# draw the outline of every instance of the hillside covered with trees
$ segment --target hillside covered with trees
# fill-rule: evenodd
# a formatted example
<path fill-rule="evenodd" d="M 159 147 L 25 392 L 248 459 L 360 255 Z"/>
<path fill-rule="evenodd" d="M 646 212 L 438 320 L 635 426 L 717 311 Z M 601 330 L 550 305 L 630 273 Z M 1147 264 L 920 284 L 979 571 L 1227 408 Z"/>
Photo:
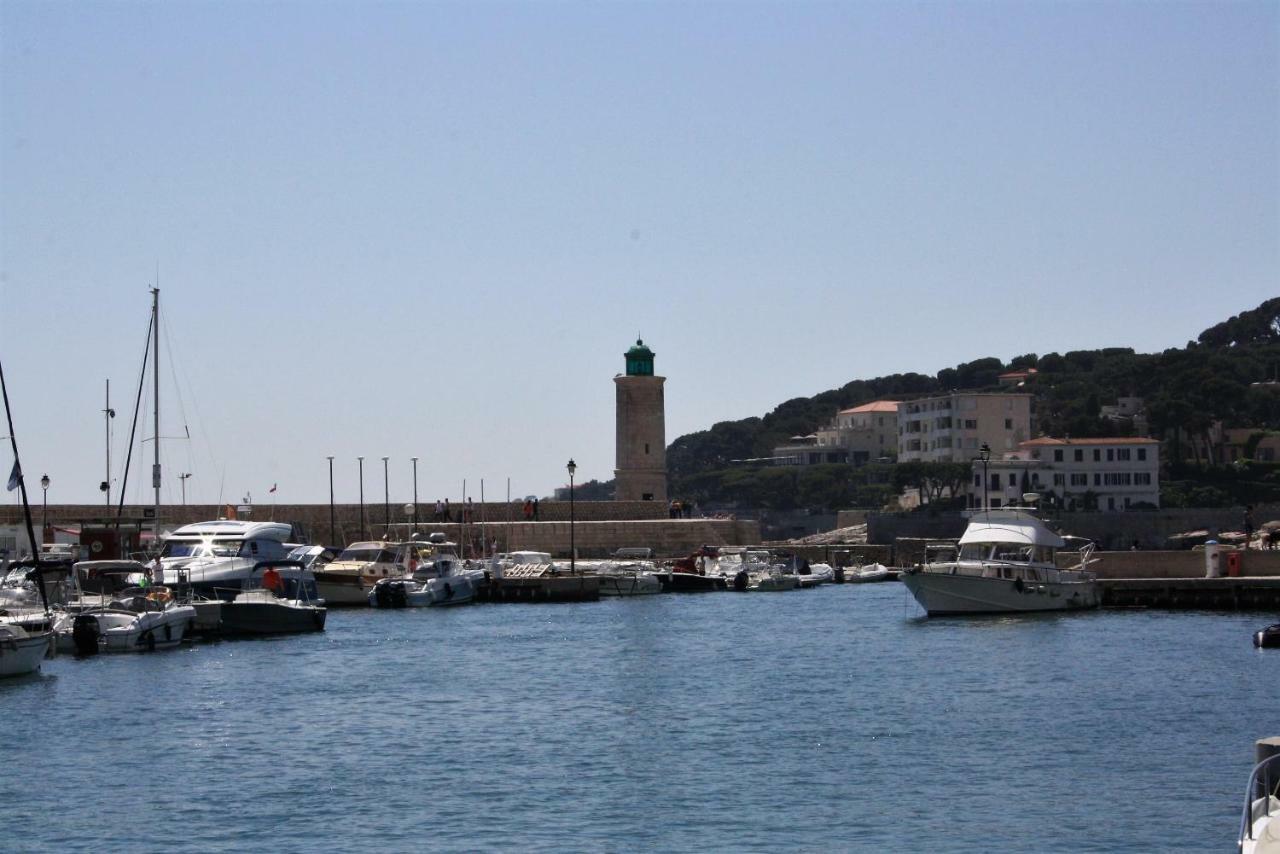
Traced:
<path fill-rule="evenodd" d="M 1280 470 L 1261 464 L 1231 467 L 1218 465 L 1212 424 L 1280 431 L 1280 385 L 1274 384 L 1280 365 L 1280 297 L 1210 327 L 1184 346 L 1149 355 L 1122 348 L 1021 355 L 1007 362 L 991 356 L 943 369 L 933 376 L 912 373 L 852 381 L 838 389 L 786 401 L 764 416 L 717 423 L 708 429 L 681 436 L 670 445 L 667 455 L 672 494 L 707 504 L 730 504 L 783 510 L 804 507 L 877 506 L 903 487 L 937 490 L 957 473 L 903 465 L 779 467 L 741 462 L 766 457 L 793 435 L 809 434 L 832 419 L 836 411 L 883 398 L 907 399 L 954 390 L 999 390 L 997 375 L 1014 369 L 1036 368 L 1036 378 L 1022 389 L 1033 394 L 1038 429 L 1043 435 L 1085 437 L 1123 434 L 1117 423 L 1100 418 L 1101 407 L 1128 396 L 1144 398 L 1152 437 L 1166 440 L 1170 449 L 1166 499 L 1167 504 L 1216 504 L 1280 497 Z M 1196 466 L 1182 467 L 1180 442 L 1195 437 Z M 1209 459 L 1198 459 L 1200 447 L 1209 449 Z"/>

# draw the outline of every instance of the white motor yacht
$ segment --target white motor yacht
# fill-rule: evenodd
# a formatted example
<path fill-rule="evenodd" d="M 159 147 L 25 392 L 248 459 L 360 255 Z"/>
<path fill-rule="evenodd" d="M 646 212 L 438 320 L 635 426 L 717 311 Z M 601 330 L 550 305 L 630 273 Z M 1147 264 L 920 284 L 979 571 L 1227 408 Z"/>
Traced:
<path fill-rule="evenodd" d="M 40 667 L 43 660 L 52 653 L 55 634 L 49 631 L 31 633 L 17 625 L 0 624 L 0 677 L 19 676 L 36 672 Z"/>
<path fill-rule="evenodd" d="M 1239 848 L 1241 854 L 1280 854 L 1280 754 L 1275 754 L 1257 764 L 1251 774 L 1247 788 L 1240 827 Z"/>
<path fill-rule="evenodd" d="M 435 548 L 433 544 L 423 541 L 403 543 L 384 541 L 365 541 L 350 544 L 332 561 L 316 569 L 315 574 L 319 594 L 330 605 L 366 605 L 375 585 L 382 579 L 402 579 L 410 575 L 421 561 L 427 560 Z"/>
<path fill-rule="evenodd" d="M 1079 564 L 1069 569 L 1058 569 L 1055 554 L 1067 544 L 1063 537 L 1050 530 L 1029 508 L 1002 508 L 973 511 L 967 528 L 958 544 L 958 553 L 945 559 L 929 560 L 901 574 L 902 580 L 929 616 L 1076 610 L 1098 607 L 1101 589 L 1093 573 L 1086 571 L 1094 545 L 1086 542 L 1080 550 Z"/>
<path fill-rule="evenodd" d="M 261 561 L 285 559 L 289 550 L 284 546 L 292 534 L 292 526 L 284 523 L 220 520 L 183 526 L 172 533 L 165 541 L 161 551 L 162 578 L 157 581 L 176 589 L 188 589 L 197 597 L 230 601 L 242 590 L 252 588 L 252 570 Z"/>
<path fill-rule="evenodd" d="M 452 554 L 440 554 L 433 559 L 420 565 L 411 578 L 381 578 L 368 593 L 369 606 L 380 608 L 423 607 L 467 604 L 474 600 L 477 588 L 484 578 L 484 569 L 471 566 Z"/>

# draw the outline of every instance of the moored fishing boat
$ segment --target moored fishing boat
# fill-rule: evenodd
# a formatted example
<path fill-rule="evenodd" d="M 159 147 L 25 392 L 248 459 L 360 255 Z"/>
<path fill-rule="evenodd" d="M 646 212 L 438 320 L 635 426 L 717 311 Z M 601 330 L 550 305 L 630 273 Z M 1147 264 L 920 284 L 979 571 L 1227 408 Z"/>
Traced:
<path fill-rule="evenodd" d="M 1094 546 L 1086 541 L 1080 550 L 1079 565 L 1069 569 L 1058 569 L 1055 553 L 1066 545 L 1065 539 L 1049 529 L 1028 507 L 974 511 L 953 558 L 923 562 L 900 577 L 929 616 L 1077 610 L 1095 608 L 1100 604 L 1100 588 L 1093 573 L 1086 571 Z"/>

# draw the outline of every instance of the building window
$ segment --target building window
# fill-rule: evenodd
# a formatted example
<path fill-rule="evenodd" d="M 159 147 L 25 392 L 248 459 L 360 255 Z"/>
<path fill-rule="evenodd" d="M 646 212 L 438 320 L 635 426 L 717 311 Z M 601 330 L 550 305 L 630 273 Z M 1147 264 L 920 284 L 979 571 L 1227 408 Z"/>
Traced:
<path fill-rule="evenodd" d="M 1064 474 L 1060 473 L 1055 473 L 1053 477 L 1053 482 L 1055 486 L 1065 486 L 1065 478 Z"/>
<path fill-rule="evenodd" d="M 1032 484 L 1038 486 L 1040 483 L 1039 473 L 1034 471 L 1031 475 L 1031 480 Z"/>
<path fill-rule="evenodd" d="M 1114 461 L 1115 455 L 1114 449 L 1108 447 L 1107 452 L 1107 461 L 1110 462 Z"/>
<path fill-rule="evenodd" d="M 644 452 L 647 456 L 650 452 L 650 445 L 649 443 L 645 443 L 644 448 Z"/>
<path fill-rule="evenodd" d="M 1005 419 L 1005 430 L 1013 430 L 1013 419 Z"/>
<path fill-rule="evenodd" d="M 1108 497 L 1108 510 L 1115 510 L 1115 499 L 1112 497 Z"/>
<path fill-rule="evenodd" d="M 1096 447 L 1093 451 L 1093 459 L 1096 463 L 1101 461 L 1101 450 Z"/>
<path fill-rule="evenodd" d="M 1148 472 L 1137 472 L 1133 474 L 1133 481 L 1134 485 L 1150 486 L 1151 482 L 1151 474 Z"/>
<path fill-rule="evenodd" d="M 975 430 L 977 429 L 977 419 L 964 419 L 964 429 Z"/>
<path fill-rule="evenodd" d="M 1137 448 L 1137 461 L 1145 461 L 1147 457 L 1147 453 L 1146 448 Z"/>
<path fill-rule="evenodd" d="M 1131 458 L 1131 449 L 1127 448 L 1117 449 L 1117 460 L 1122 461 L 1129 461 Z"/>
<path fill-rule="evenodd" d="M 1064 453 L 1062 449 L 1054 449 L 1054 462 L 1064 462 Z"/>
<path fill-rule="evenodd" d="M 990 489 L 1000 489 L 1000 473 L 995 473 L 991 475 Z"/>
<path fill-rule="evenodd" d="M 974 473 L 974 487 L 981 487 L 981 475 Z"/>
<path fill-rule="evenodd" d="M 1071 486 L 1088 486 L 1088 477 L 1087 473 L 1071 473 Z"/>
<path fill-rule="evenodd" d="M 1083 462 L 1083 449 L 1074 449 L 1074 462 Z"/>
<path fill-rule="evenodd" d="M 1100 473 L 1095 473 L 1093 482 L 1094 486 L 1102 486 L 1102 478 Z"/>

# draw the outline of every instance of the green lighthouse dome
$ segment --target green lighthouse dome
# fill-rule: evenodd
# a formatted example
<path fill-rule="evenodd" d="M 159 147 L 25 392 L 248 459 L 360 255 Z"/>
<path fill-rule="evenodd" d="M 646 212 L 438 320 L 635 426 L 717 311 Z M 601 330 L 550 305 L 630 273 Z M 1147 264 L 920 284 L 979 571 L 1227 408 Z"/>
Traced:
<path fill-rule="evenodd" d="M 626 359 L 626 376 L 654 376 L 654 352 L 644 344 L 643 340 L 638 338 L 635 345 L 624 354 Z"/>

